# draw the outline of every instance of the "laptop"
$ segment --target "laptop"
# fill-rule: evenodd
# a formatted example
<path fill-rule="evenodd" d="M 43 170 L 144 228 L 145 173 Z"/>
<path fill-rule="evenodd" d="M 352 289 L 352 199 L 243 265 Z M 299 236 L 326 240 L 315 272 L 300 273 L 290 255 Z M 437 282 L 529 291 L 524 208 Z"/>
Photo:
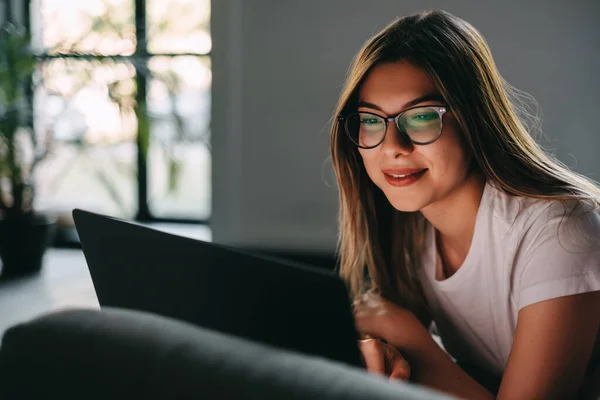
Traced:
<path fill-rule="evenodd" d="M 295 262 L 251 253 L 231 247 L 180 236 L 149 228 L 132 222 L 75 208 L 73 212 L 74 220 L 100 306 L 124 308 L 145 311 L 189 322 L 203 327 L 289 350 L 327 358 L 355 366 L 362 366 L 360 354 L 356 341 L 359 337 L 355 327 L 348 292 L 342 280 L 334 274 Z"/>

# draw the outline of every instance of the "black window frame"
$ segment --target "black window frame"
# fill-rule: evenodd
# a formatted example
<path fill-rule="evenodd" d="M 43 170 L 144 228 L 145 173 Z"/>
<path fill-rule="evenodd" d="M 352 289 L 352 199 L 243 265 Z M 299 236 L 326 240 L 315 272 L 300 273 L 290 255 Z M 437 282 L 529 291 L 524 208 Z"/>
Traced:
<path fill-rule="evenodd" d="M 211 52 L 199 53 L 152 53 L 148 52 L 146 36 L 147 26 L 146 0 L 133 0 L 134 21 L 136 34 L 136 48 L 133 55 L 104 56 L 93 54 L 71 54 L 67 53 L 49 54 L 45 53 L 40 55 L 40 61 L 42 62 L 58 58 L 69 59 L 89 59 L 100 60 L 109 58 L 127 61 L 135 58 L 143 61 L 143 66 L 147 67 L 150 58 L 159 56 L 175 58 L 184 56 L 205 57 L 211 57 Z M 138 130 L 137 141 L 137 210 L 133 220 L 144 223 L 173 223 L 210 225 L 210 217 L 203 219 L 168 217 L 158 217 L 152 214 L 148 200 L 148 180 L 147 159 L 142 149 L 141 137 Z M 141 63 L 132 63 L 136 70 L 136 82 L 137 88 L 135 98 L 137 106 L 146 103 L 147 91 L 147 77 L 146 72 L 141 70 Z M 29 34 L 31 34 L 31 0 L 23 2 L 23 25 Z M 6 0 L 5 5 L 6 21 L 11 22 L 13 16 L 11 0 Z M 32 107 L 33 89 L 29 86 L 27 96 Z"/>

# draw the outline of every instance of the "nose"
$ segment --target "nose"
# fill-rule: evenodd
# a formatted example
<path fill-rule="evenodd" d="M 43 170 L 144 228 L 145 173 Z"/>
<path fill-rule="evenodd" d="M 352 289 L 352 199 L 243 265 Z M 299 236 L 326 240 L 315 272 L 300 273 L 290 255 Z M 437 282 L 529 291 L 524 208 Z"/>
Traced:
<path fill-rule="evenodd" d="M 399 131 L 395 123 L 389 122 L 384 140 L 381 145 L 381 151 L 387 156 L 393 158 L 399 157 L 403 155 L 408 155 L 412 153 L 414 145 L 406 139 L 403 136 Z"/>

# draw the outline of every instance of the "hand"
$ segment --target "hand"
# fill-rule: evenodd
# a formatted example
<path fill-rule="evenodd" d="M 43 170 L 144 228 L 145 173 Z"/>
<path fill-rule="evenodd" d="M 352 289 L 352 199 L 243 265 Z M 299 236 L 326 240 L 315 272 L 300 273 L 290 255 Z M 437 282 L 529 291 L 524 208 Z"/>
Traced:
<path fill-rule="evenodd" d="M 358 301 L 354 302 L 354 310 L 355 322 L 357 329 L 360 333 L 379 338 L 383 338 L 394 347 L 403 351 L 409 351 L 416 348 L 421 348 L 433 340 L 427 328 L 417 319 L 413 313 L 402 307 L 385 300 L 377 293 L 373 291 L 369 291 Z"/>
<path fill-rule="evenodd" d="M 384 376 L 388 376 L 392 379 L 398 379 L 406 381 L 410 378 L 410 367 L 408 363 L 402 356 L 397 349 L 390 345 L 385 343 L 378 339 L 371 338 L 359 341 L 359 348 L 361 352 L 365 366 L 369 372 L 379 374 Z"/>

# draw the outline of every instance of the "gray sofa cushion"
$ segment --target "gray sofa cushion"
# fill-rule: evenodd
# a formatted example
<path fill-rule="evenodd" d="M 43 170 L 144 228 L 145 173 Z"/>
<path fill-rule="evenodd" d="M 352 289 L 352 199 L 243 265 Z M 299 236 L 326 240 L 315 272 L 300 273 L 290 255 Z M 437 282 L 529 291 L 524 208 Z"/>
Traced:
<path fill-rule="evenodd" d="M 56 398 L 75 397 L 82 398 L 215 399 L 250 398 L 263 399 L 440 399 L 448 397 L 404 383 L 391 383 L 387 379 L 369 374 L 360 369 L 349 367 L 323 359 L 288 352 L 208 330 L 182 322 L 142 312 L 104 308 L 103 310 L 68 310 L 47 315 L 10 329 L 5 333 L 0 353 L 0 398 Z M 323 340 L 336 340 L 324 336 Z"/>

